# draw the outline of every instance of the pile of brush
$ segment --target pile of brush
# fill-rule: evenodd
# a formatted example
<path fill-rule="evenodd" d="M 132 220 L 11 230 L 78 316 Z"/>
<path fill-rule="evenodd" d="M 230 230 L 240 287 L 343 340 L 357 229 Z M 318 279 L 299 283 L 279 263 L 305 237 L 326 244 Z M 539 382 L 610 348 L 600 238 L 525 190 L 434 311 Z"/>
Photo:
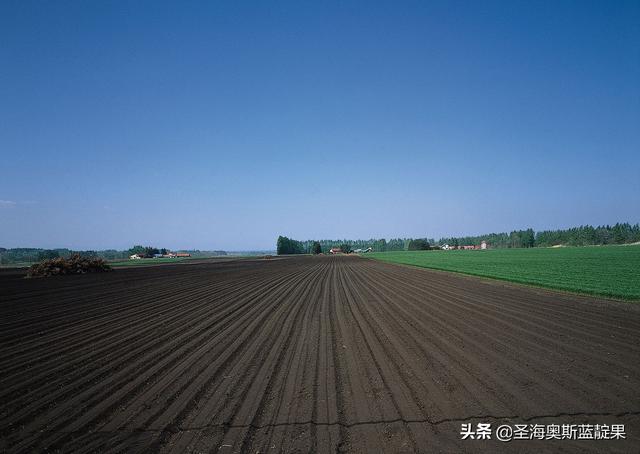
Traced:
<path fill-rule="evenodd" d="M 81 274 L 110 271 L 112 267 L 100 258 L 83 257 L 79 255 L 74 255 L 68 258 L 58 258 L 45 260 L 37 264 L 32 265 L 27 272 L 27 277 L 45 277 L 59 275 Z"/>

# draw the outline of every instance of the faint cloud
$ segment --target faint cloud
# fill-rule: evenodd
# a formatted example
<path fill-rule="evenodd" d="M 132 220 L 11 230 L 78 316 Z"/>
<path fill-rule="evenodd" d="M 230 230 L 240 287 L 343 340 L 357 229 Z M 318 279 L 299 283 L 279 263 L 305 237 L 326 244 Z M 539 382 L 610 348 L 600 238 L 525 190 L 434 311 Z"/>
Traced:
<path fill-rule="evenodd" d="M 37 201 L 29 200 L 20 201 L 4 200 L 0 199 L 0 208 L 13 208 L 17 206 L 32 205 L 39 203 Z"/>

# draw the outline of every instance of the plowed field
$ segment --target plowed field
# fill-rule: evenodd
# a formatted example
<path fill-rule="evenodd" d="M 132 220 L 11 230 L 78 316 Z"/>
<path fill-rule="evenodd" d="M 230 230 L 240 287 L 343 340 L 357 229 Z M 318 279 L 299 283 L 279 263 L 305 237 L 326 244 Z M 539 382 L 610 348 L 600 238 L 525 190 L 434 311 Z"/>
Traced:
<path fill-rule="evenodd" d="M 11 452 L 183 452 L 242 453 L 313 452 L 640 452 L 640 305 L 587 298 L 346 256 L 342 257 L 307 257 L 126 269 L 104 274 L 27 280 L 12 272 L 0 272 L 0 450 Z M 461 423 L 520 424 L 625 424 L 625 440 L 516 440 L 506 443 L 493 440 L 460 440 Z"/>

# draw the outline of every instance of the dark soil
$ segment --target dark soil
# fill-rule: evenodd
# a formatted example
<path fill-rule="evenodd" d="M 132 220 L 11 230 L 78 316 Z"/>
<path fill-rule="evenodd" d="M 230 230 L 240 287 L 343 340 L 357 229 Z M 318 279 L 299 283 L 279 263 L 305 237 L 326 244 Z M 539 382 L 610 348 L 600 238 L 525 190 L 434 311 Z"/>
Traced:
<path fill-rule="evenodd" d="M 321 256 L 123 269 L 112 273 L 25 280 L 18 272 L 0 272 L 0 451 L 21 452 L 260 452 L 632 452 L 640 452 L 640 305 L 579 297 L 382 263 L 349 256 Z M 532 441 L 460 440 L 461 423 L 506 424 L 625 424 L 627 439 L 619 441 Z"/>

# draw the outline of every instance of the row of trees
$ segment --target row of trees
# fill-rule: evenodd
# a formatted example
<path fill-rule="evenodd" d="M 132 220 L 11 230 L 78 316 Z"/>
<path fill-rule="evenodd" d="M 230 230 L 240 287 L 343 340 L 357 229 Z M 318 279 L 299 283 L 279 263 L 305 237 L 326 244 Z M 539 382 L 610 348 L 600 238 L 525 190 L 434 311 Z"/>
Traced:
<path fill-rule="evenodd" d="M 166 255 L 169 251 L 165 248 L 158 249 L 158 248 L 150 246 L 144 246 L 136 245 L 128 250 L 128 255 L 130 256 L 135 254 L 139 255 L 143 257 L 151 258 L 156 254 L 161 254 Z"/>
<path fill-rule="evenodd" d="M 577 246 L 617 244 L 624 244 L 640 242 L 640 224 L 618 223 L 612 226 L 608 225 L 595 227 L 588 225 L 568 229 L 550 230 L 536 232 L 531 228 L 500 233 L 493 233 L 475 236 L 453 237 L 442 238 L 438 241 L 426 238 L 421 239 L 401 238 L 392 239 L 346 240 L 317 240 L 297 241 L 282 236 L 278 238 L 278 254 L 328 253 L 331 248 L 339 247 L 344 251 L 372 248 L 373 252 L 401 251 L 406 250 L 426 250 L 446 244 L 451 246 L 478 245 L 483 241 L 487 242 L 491 248 L 517 248 L 546 247 L 558 245 Z"/>
<path fill-rule="evenodd" d="M 563 230 L 549 230 L 536 233 L 536 244 L 540 246 L 551 246 L 559 244 L 574 246 L 617 244 L 624 244 L 640 242 L 640 224 L 632 225 L 628 223 L 617 223 L 612 226 L 607 225 L 594 227 L 589 225 Z"/>
<path fill-rule="evenodd" d="M 127 259 L 134 254 L 139 254 L 145 257 L 153 257 L 154 254 L 168 254 L 167 248 L 158 248 L 150 246 L 145 247 L 137 245 L 127 250 L 82 250 L 78 251 L 65 248 L 50 249 L 34 248 L 0 248 L 0 265 L 26 264 L 38 262 L 45 260 L 60 258 L 69 258 L 75 255 L 78 255 L 84 258 L 101 258 L 107 260 L 123 260 Z M 227 255 L 227 251 L 217 251 L 181 250 L 177 252 L 188 252 L 194 257 L 206 257 L 223 255 Z"/>
<path fill-rule="evenodd" d="M 439 244 L 448 244 L 453 246 L 478 244 L 482 241 L 486 241 L 492 248 L 509 248 L 548 247 L 557 245 L 576 246 L 619 244 L 640 242 L 640 224 L 618 223 L 612 226 L 608 225 L 594 227 L 590 225 L 586 225 L 567 229 L 551 230 L 536 232 L 532 229 L 513 231 L 509 233 L 493 233 L 485 235 L 475 236 L 444 238 L 440 239 Z"/>
<path fill-rule="evenodd" d="M 438 243 L 441 245 L 447 244 L 451 246 L 476 245 L 480 244 L 482 241 L 486 241 L 492 248 L 524 248 L 533 247 L 536 245 L 534 229 L 530 229 L 514 231 L 507 233 L 493 233 L 484 235 L 459 237 L 441 238 Z"/>
<path fill-rule="evenodd" d="M 408 238 L 387 240 L 383 239 L 355 240 L 314 240 L 298 241 L 283 236 L 279 236 L 277 242 L 277 254 L 313 254 L 328 253 L 331 248 L 339 248 L 344 252 L 350 252 L 357 249 L 366 249 L 370 248 L 375 252 L 414 250 L 428 250 L 435 241 L 432 239 L 412 239 Z"/>
<path fill-rule="evenodd" d="M 6 265 L 38 262 L 44 260 L 59 258 L 68 258 L 74 255 L 79 255 L 83 257 L 92 258 L 100 257 L 109 260 L 128 258 L 127 251 L 106 250 L 102 251 L 87 250 L 85 251 L 76 251 L 65 248 L 50 249 L 34 248 L 0 248 L 0 264 Z"/>
<path fill-rule="evenodd" d="M 382 239 L 354 240 L 341 239 L 333 240 L 309 240 L 301 242 L 304 253 L 311 253 L 314 243 L 320 243 L 321 253 L 327 253 L 331 248 L 340 247 L 343 251 L 359 249 L 366 249 L 371 248 L 374 252 L 397 251 L 409 250 L 409 246 L 414 239 L 408 238 L 399 238 L 390 240 Z M 434 239 L 423 239 L 423 240 L 433 245 Z"/>
<path fill-rule="evenodd" d="M 152 257 L 156 254 L 160 254 L 165 255 L 171 251 L 165 248 L 158 248 L 150 246 L 144 246 L 136 245 L 127 251 L 128 256 L 138 254 L 144 257 Z M 179 250 L 174 252 L 180 252 L 189 253 L 193 257 L 201 257 L 222 256 L 226 256 L 228 252 L 220 250 L 208 251 L 202 251 L 193 249 L 191 250 Z"/>

